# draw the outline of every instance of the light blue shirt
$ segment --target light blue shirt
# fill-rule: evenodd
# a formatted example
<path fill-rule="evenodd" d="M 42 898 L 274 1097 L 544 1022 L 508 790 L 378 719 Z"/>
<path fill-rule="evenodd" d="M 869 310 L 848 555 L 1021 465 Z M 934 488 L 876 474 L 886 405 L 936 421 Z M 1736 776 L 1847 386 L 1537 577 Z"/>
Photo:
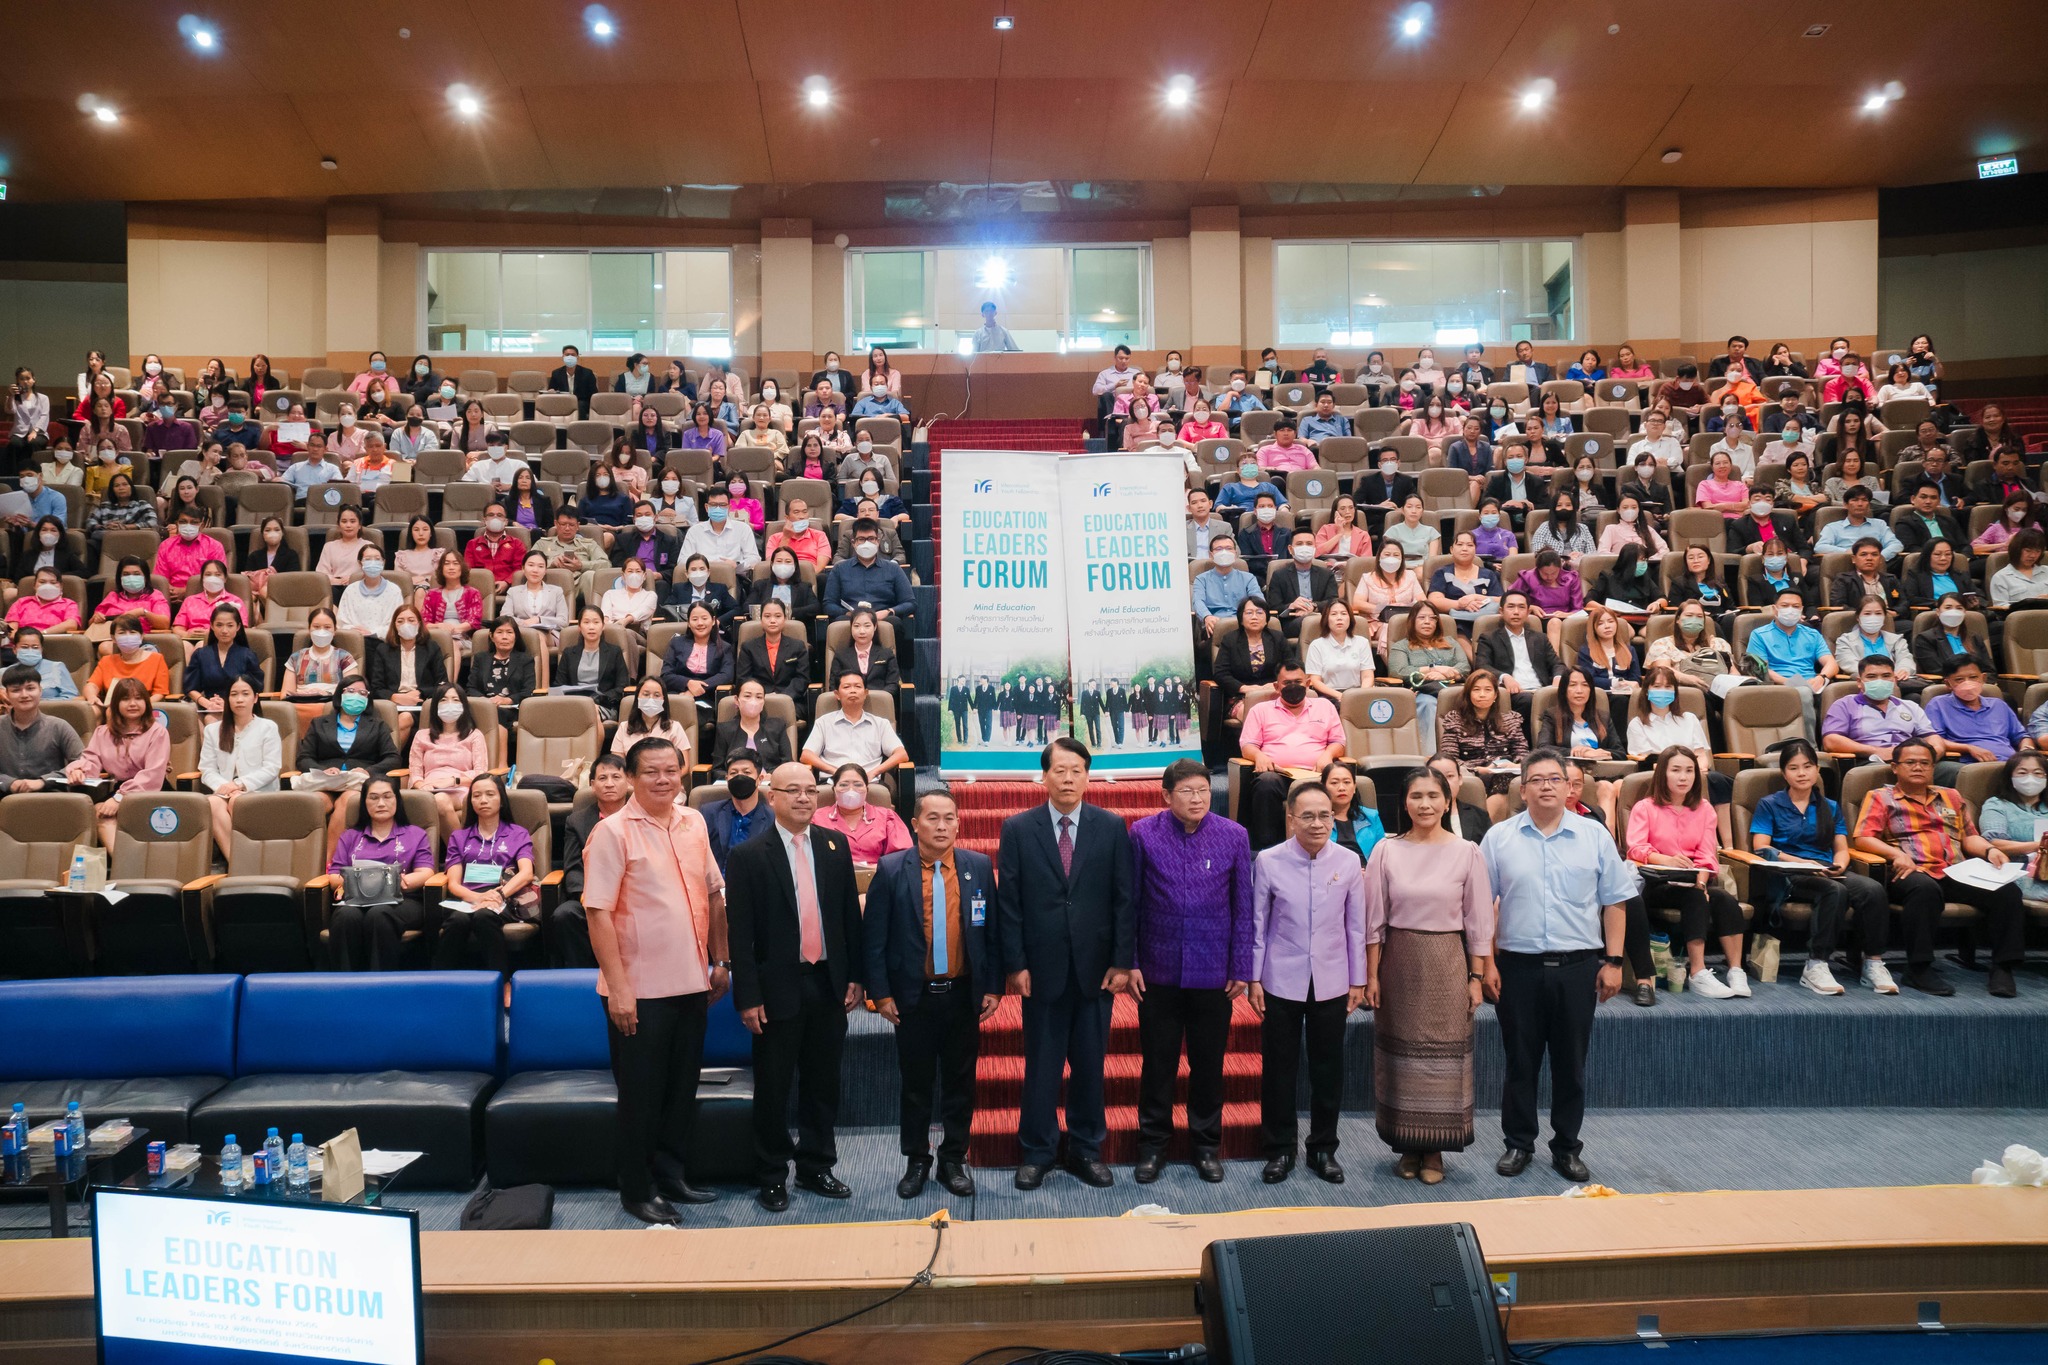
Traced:
<path fill-rule="evenodd" d="M 64 496 L 45 483 L 31 498 L 31 519 L 37 521 L 46 516 L 54 517 L 60 522 L 66 521 L 67 503 Z"/>
<path fill-rule="evenodd" d="M 1480 848 L 1499 907 L 1494 947 L 1498 951 L 1533 954 L 1605 948 L 1603 907 L 1627 901 L 1641 892 L 1636 872 L 1621 857 L 1608 830 L 1592 820 L 1565 811 L 1556 830 L 1547 836 L 1537 829 L 1528 811 L 1488 830 Z"/>
<path fill-rule="evenodd" d="M 1873 519 L 1866 520 L 1861 526 L 1853 525 L 1846 518 L 1829 523 L 1821 532 L 1816 543 L 1816 554 L 1851 553 L 1857 541 L 1867 537 L 1874 537 L 1880 542 L 1882 556 L 1887 562 L 1902 553 L 1903 547 L 1888 525 Z"/>
<path fill-rule="evenodd" d="M 1298 434 L 1302 440 L 1313 442 L 1332 437 L 1347 437 L 1353 434 L 1350 418 L 1335 413 L 1328 419 L 1312 414 L 1300 419 Z"/>
<path fill-rule="evenodd" d="M 302 461 L 295 462 L 286 469 L 280 479 L 294 489 L 296 498 L 303 503 L 310 488 L 319 484 L 341 480 L 344 472 L 330 461 L 324 459 L 318 464 Z"/>
<path fill-rule="evenodd" d="M 1762 661 L 1769 670 L 1789 679 L 1802 680 L 1816 676 L 1822 658 L 1830 656 L 1822 635 L 1812 627 L 1803 624 L 1788 633 L 1774 621 L 1768 625 L 1755 629 L 1748 639 L 1747 654 Z"/>
<path fill-rule="evenodd" d="M 1201 618 L 1234 616 L 1243 600 L 1258 594 L 1259 586 L 1255 577 L 1241 568 L 1235 568 L 1227 574 L 1220 574 L 1213 569 L 1197 575 L 1194 580 L 1193 601 L 1196 615 Z"/>
<path fill-rule="evenodd" d="M 73 676 L 68 668 L 54 660 L 45 658 L 38 666 L 44 700 L 63 700 L 76 698 L 80 695 Z"/>
<path fill-rule="evenodd" d="M 907 408 L 893 395 L 884 402 L 877 402 L 870 393 L 858 399 L 853 406 L 850 414 L 856 418 L 885 415 L 904 417 L 908 416 Z"/>

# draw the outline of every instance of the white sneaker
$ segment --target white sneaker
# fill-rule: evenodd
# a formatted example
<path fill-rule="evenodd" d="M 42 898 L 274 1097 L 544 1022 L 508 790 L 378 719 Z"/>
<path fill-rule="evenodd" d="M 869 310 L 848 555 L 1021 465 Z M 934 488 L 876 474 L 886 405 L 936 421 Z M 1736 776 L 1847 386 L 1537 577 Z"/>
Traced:
<path fill-rule="evenodd" d="M 1803 969 L 1800 984 L 1814 993 L 1825 996 L 1835 996 L 1844 994 L 1843 987 L 1834 979 L 1829 965 L 1826 961 L 1810 958 Z"/>
<path fill-rule="evenodd" d="M 1739 966 L 1730 966 L 1726 973 L 1726 982 L 1730 994 L 1736 997 L 1749 998 L 1752 994 L 1745 970 Z"/>
<path fill-rule="evenodd" d="M 1714 999 L 1725 999 L 1734 997 L 1735 992 L 1715 975 L 1711 969 L 1702 969 L 1688 977 L 1688 990 L 1705 998 Z"/>
<path fill-rule="evenodd" d="M 1864 960 L 1861 978 L 1862 984 L 1871 988 L 1875 993 L 1887 995 L 1898 995 L 1898 988 L 1886 965 L 1880 959 L 1869 957 Z"/>

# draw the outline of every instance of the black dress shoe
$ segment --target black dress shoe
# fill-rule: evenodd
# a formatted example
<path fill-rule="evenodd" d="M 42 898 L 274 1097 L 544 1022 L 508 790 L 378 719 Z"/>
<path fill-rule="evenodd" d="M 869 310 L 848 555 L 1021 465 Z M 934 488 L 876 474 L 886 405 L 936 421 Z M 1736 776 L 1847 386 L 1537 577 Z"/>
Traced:
<path fill-rule="evenodd" d="M 976 1194 L 976 1187 L 972 1177 L 962 1162 L 942 1160 L 938 1164 L 938 1181 L 951 1193 L 960 1198 L 973 1198 Z"/>
<path fill-rule="evenodd" d="M 657 1188 L 661 1196 L 667 1199 L 671 1204 L 704 1205 L 716 1202 L 718 1197 L 715 1193 L 695 1188 L 682 1181 L 657 1181 Z"/>
<path fill-rule="evenodd" d="M 1312 1172 L 1327 1182 L 1333 1184 L 1342 1184 L 1345 1180 L 1345 1172 L 1332 1152 L 1313 1152 L 1308 1154 L 1306 1164 Z"/>
<path fill-rule="evenodd" d="M 1155 1182 L 1162 1172 L 1164 1164 L 1164 1156 L 1158 1153 L 1147 1153 L 1137 1161 L 1134 1171 L 1134 1178 L 1138 1184 L 1150 1184 Z"/>
<path fill-rule="evenodd" d="M 2013 974 L 2010 967 L 1995 965 L 1989 970 L 1988 991 L 1991 996 L 2002 998 L 2016 998 L 2016 986 Z"/>
<path fill-rule="evenodd" d="M 787 1185 L 781 1181 L 761 1188 L 757 1196 L 758 1203 L 767 1211 L 777 1213 L 786 1211 L 789 1207 L 789 1198 Z"/>
<path fill-rule="evenodd" d="M 1633 1003 L 1641 1007 L 1653 1007 L 1657 1004 L 1656 984 L 1653 980 L 1643 979 L 1637 982 L 1634 990 Z"/>
<path fill-rule="evenodd" d="M 1116 1182 L 1113 1173 L 1106 1164 L 1097 1159 L 1085 1159 L 1069 1158 L 1064 1164 L 1067 1171 L 1085 1184 L 1097 1188 L 1109 1188 Z"/>
<path fill-rule="evenodd" d="M 901 1199 L 907 1200 L 915 1198 L 923 1191 L 932 1167 L 932 1160 L 927 1157 L 912 1157 L 907 1160 L 905 1172 L 896 1186 L 896 1192 Z"/>
<path fill-rule="evenodd" d="M 681 1221 L 677 1212 L 669 1202 L 657 1194 L 639 1201 L 622 1198 L 621 1203 L 625 1212 L 639 1220 L 649 1224 L 674 1225 Z"/>
<path fill-rule="evenodd" d="M 832 1199 L 850 1199 L 852 1190 L 828 1171 L 811 1174 L 798 1174 L 794 1182 L 798 1188 Z"/>
<path fill-rule="evenodd" d="M 1508 1147 L 1496 1163 L 1496 1170 L 1499 1175 L 1512 1178 L 1521 1175 L 1531 1163 L 1532 1153 L 1526 1150 Z"/>
<path fill-rule="evenodd" d="M 1948 997 L 1954 995 L 1954 988 L 1932 964 L 1909 965 L 1907 973 L 1907 984 L 1914 989 L 1936 997 Z"/>
<path fill-rule="evenodd" d="M 1020 1191 L 1031 1191 L 1039 1189 L 1048 1170 L 1047 1166 L 1031 1164 L 1021 1164 L 1016 1169 L 1013 1186 Z"/>
<path fill-rule="evenodd" d="M 1197 1173 L 1202 1180 L 1209 1183 L 1221 1183 L 1224 1179 L 1224 1169 L 1215 1152 L 1197 1152 L 1193 1163 Z"/>
<path fill-rule="evenodd" d="M 1295 1156 L 1291 1152 L 1272 1157 L 1266 1163 L 1262 1172 L 1262 1182 L 1269 1184 L 1277 1184 L 1285 1181 L 1290 1176 L 1295 1165 Z"/>
<path fill-rule="evenodd" d="M 1590 1180 L 1590 1171 L 1577 1153 L 1554 1153 L 1552 1157 L 1553 1168 L 1568 1180 L 1576 1184 L 1584 1184 Z"/>

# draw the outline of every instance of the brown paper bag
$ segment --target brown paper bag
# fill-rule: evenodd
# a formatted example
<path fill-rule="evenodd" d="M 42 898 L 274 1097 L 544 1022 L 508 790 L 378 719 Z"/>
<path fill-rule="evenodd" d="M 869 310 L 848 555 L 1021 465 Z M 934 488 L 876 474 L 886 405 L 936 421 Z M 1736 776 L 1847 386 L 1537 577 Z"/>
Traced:
<path fill-rule="evenodd" d="M 323 1168 L 321 1195 L 323 1202 L 346 1203 L 358 1197 L 364 1190 L 361 1148 L 357 1130 L 351 1128 L 322 1144 Z"/>
<path fill-rule="evenodd" d="M 89 893 L 101 891 L 108 883 L 109 862 L 107 851 L 98 847 L 81 844 L 73 847 L 71 860 L 66 863 L 65 888 L 70 889 L 69 870 L 81 857 L 84 861 L 84 877 L 82 890 Z"/>

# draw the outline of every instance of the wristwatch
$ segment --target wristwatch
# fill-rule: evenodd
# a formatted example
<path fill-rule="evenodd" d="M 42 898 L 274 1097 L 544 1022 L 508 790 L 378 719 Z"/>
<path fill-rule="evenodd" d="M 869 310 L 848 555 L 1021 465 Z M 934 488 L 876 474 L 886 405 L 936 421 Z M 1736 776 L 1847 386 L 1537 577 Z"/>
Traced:
<path fill-rule="evenodd" d="M 1621 955 L 1607 955 L 1602 958 L 1603 965 L 1618 968 L 1624 965 L 1624 957 Z"/>

